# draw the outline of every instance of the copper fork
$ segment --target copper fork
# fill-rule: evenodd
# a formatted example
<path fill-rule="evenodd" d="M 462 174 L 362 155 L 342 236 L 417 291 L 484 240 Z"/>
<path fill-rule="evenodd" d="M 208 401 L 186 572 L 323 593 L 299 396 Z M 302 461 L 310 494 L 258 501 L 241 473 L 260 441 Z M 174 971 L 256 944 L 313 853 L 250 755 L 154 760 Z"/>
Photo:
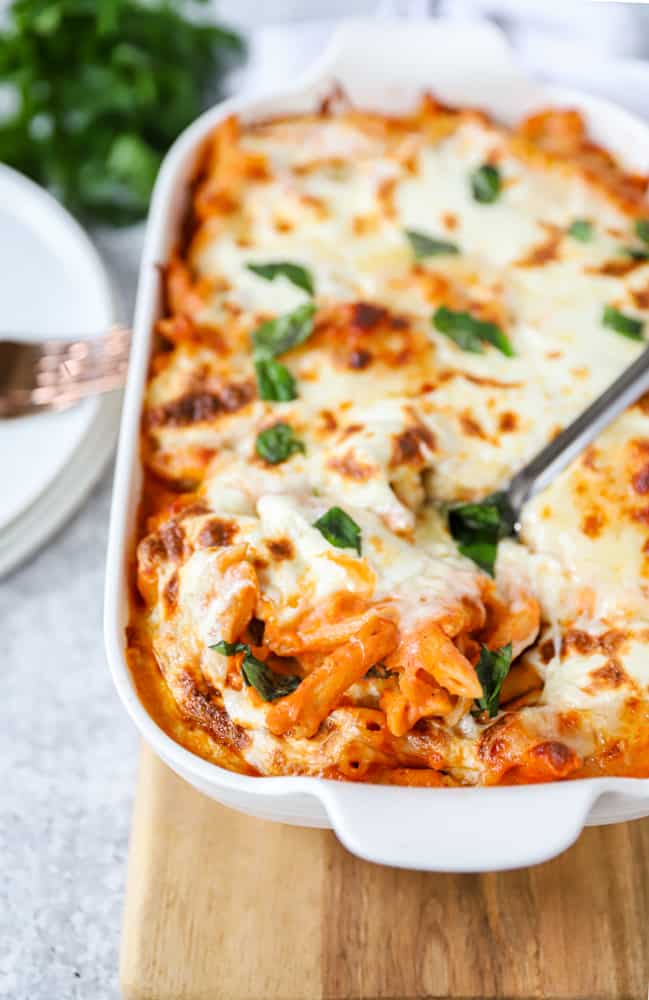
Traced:
<path fill-rule="evenodd" d="M 124 326 L 116 326 L 103 336 L 86 340 L 63 340 L 53 339 L 36 343 L 0 340 L 0 420 L 50 409 L 65 409 L 84 397 L 113 390 L 123 385 L 126 377 L 131 331 Z"/>

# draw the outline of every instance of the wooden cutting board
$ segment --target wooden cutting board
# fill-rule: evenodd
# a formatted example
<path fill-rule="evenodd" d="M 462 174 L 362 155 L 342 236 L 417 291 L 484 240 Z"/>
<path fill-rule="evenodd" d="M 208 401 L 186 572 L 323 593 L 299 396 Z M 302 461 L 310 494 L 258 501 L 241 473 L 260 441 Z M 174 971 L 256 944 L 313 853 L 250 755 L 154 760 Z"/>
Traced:
<path fill-rule="evenodd" d="M 579 1000 L 646 1000 L 649 977 L 649 820 L 585 831 L 578 843 L 560 858 L 535 868 L 491 875 L 433 875 L 377 867 L 351 856 L 329 831 L 300 829 L 248 818 L 214 803 L 186 785 L 145 749 L 142 757 L 131 844 L 121 970 L 124 1000 L 431 1000 L 435 998 L 555 998 Z"/>

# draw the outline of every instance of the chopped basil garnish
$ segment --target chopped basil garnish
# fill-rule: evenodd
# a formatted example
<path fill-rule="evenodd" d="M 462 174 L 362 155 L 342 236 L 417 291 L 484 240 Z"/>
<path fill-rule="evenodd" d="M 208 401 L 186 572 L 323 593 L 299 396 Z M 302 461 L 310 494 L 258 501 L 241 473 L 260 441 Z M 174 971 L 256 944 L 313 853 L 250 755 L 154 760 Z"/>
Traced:
<path fill-rule="evenodd" d="M 249 652 L 244 656 L 241 666 L 241 671 L 246 684 L 255 688 L 264 701 L 273 701 L 291 694 L 301 684 L 301 678 L 295 675 L 287 675 L 275 673 L 266 663 L 259 660 Z"/>
<path fill-rule="evenodd" d="M 365 674 L 365 678 L 380 679 L 385 680 L 391 677 L 396 676 L 396 672 L 389 669 L 383 664 L 379 663 L 371 667 Z"/>
<path fill-rule="evenodd" d="M 505 493 L 495 493 L 480 502 L 463 504 L 450 509 L 448 513 L 449 532 L 457 542 L 459 550 L 462 554 L 471 559 L 486 572 L 493 576 L 498 544 L 499 540 L 512 534 L 515 522 L 515 514 Z"/>
<path fill-rule="evenodd" d="M 360 556 L 361 550 L 361 529 L 347 513 L 339 507 L 335 506 L 331 508 L 312 525 L 318 529 L 328 542 L 338 548 L 354 548 Z"/>
<path fill-rule="evenodd" d="M 284 276 L 293 284 L 310 295 L 314 295 L 314 285 L 311 273 L 305 267 L 286 261 L 262 264 L 250 263 L 246 265 L 247 269 L 267 281 L 272 281 L 279 276 Z"/>
<path fill-rule="evenodd" d="M 471 173 L 470 179 L 471 188 L 474 199 L 480 203 L 485 204 L 489 204 L 495 202 L 499 197 L 501 190 L 501 180 L 500 173 L 497 167 L 491 164 L 484 164 Z"/>
<path fill-rule="evenodd" d="M 258 391 L 261 399 L 269 401 L 289 401 L 297 398 L 295 379 L 286 367 L 274 360 L 276 356 L 280 355 L 304 342 L 311 335 L 316 307 L 313 303 L 308 302 L 289 313 L 262 324 L 252 334 L 254 350 L 253 355 L 257 377 Z"/>
<path fill-rule="evenodd" d="M 644 242 L 649 244 L 649 219 L 636 219 L 634 228 L 636 235 Z"/>
<path fill-rule="evenodd" d="M 241 672 L 246 685 L 254 687 L 264 701 L 272 701 L 292 693 L 301 684 L 301 678 L 294 675 L 279 674 L 274 671 L 265 663 L 254 656 L 251 651 L 249 645 L 240 642 L 234 643 L 221 641 L 209 647 L 226 656 L 231 656 L 241 652 L 245 653 L 241 665 Z"/>
<path fill-rule="evenodd" d="M 309 302 L 300 306 L 291 312 L 277 317 L 264 323 L 255 330 L 252 335 L 255 361 L 266 360 L 276 357 L 290 350 L 307 340 L 313 330 L 313 319 L 315 312 L 315 305 Z"/>
<path fill-rule="evenodd" d="M 623 313 L 616 308 L 610 305 L 605 305 L 602 317 L 603 325 L 630 339 L 637 340 L 643 340 L 643 329 L 644 325 L 642 321 Z"/>
<path fill-rule="evenodd" d="M 483 696 L 474 702 L 479 712 L 487 711 L 490 717 L 494 717 L 498 713 L 501 687 L 511 667 L 512 653 L 512 643 L 494 651 L 490 651 L 486 646 L 482 644 L 479 662 L 476 667 L 476 672 L 482 686 Z"/>
<path fill-rule="evenodd" d="M 281 421 L 274 425 L 265 429 L 257 435 L 255 446 L 257 455 L 270 464 L 278 464 L 284 462 L 292 455 L 298 452 L 304 453 L 306 449 L 304 443 L 297 438 L 291 426 Z"/>
<path fill-rule="evenodd" d="M 462 350 L 475 353 L 484 353 L 483 342 L 490 343 L 508 357 L 513 357 L 515 353 L 506 335 L 496 324 L 476 319 L 470 313 L 453 311 L 444 306 L 439 306 L 432 317 L 432 323 L 437 330 L 452 339 Z"/>
<path fill-rule="evenodd" d="M 273 359 L 258 360 L 255 364 L 259 396 L 262 400 L 286 402 L 297 398 L 296 383 L 290 371 L 283 365 Z"/>
<path fill-rule="evenodd" d="M 451 254 L 459 254 L 459 249 L 458 245 L 452 242 L 429 236 L 419 231 L 406 229 L 405 232 L 417 260 L 423 259 L 432 256 Z"/>
<path fill-rule="evenodd" d="M 585 243 L 589 242 L 593 239 L 594 229 L 592 222 L 585 219 L 575 219 L 566 232 L 575 239 Z"/>
<path fill-rule="evenodd" d="M 209 648 L 213 649 L 222 655 L 227 656 L 232 656 L 240 652 L 249 652 L 250 650 L 249 646 L 245 643 L 237 642 L 233 643 L 222 640 L 212 645 Z"/>
<path fill-rule="evenodd" d="M 620 248 L 620 253 L 624 254 L 630 257 L 634 260 L 641 261 L 649 260 L 649 250 L 642 249 L 634 247 L 624 246 Z"/>

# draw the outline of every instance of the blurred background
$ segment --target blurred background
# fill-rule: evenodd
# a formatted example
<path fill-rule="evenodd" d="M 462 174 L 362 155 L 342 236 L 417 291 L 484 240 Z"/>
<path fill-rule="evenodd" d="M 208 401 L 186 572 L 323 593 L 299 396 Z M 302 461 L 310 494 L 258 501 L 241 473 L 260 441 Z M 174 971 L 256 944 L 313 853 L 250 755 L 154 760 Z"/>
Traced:
<path fill-rule="evenodd" d="M 55 424 L 28 417 L 29 423 L 0 426 L 0 668 L 3 672 L 0 732 L 0 997 L 16 1000 L 117 997 L 118 946 L 132 796 L 137 760 L 137 738 L 113 691 L 104 658 L 101 625 L 104 559 L 119 395 L 107 404 L 86 403 Z M 220 4 L 121 0 L 0 0 L 0 163 L 33 179 L 69 209 L 100 253 L 97 265 L 107 275 L 115 317 L 130 322 L 148 202 L 160 161 L 173 139 L 203 108 L 229 92 L 261 92 L 293 80 L 319 56 L 342 16 L 488 18 L 504 31 L 522 64 L 534 75 L 608 96 L 646 118 L 649 114 L 649 8 L 643 4 L 568 0 L 559 3 L 499 0 L 221 0 Z M 54 278 L 58 245 L 37 226 L 27 230 L 34 193 L 14 201 L 15 177 L 0 171 L 0 334 L 39 335 L 80 331 L 60 329 L 61 318 L 84 305 L 80 272 Z"/>

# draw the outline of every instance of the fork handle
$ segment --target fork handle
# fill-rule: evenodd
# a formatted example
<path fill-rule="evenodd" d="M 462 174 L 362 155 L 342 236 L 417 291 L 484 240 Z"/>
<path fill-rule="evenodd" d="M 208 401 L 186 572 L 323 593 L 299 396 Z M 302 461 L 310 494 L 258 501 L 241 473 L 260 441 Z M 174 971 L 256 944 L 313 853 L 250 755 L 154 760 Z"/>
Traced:
<path fill-rule="evenodd" d="M 564 468 L 586 448 L 617 416 L 649 390 L 649 346 L 639 356 L 606 390 L 514 476 L 509 485 L 507 494 L 514 511 L 519 514 L 523 505 L 528 499 L 548 486 Z"/>

